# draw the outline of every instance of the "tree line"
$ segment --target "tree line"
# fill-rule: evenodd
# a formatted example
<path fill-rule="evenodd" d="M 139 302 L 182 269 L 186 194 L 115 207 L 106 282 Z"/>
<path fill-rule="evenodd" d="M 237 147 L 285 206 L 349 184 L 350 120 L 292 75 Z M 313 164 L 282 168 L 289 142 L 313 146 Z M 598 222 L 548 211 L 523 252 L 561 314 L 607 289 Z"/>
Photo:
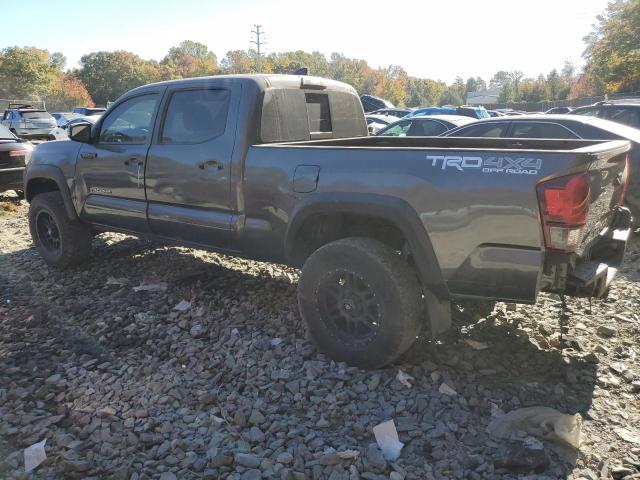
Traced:
<path fill-rule="evenodd" d="M 586 37 L 585 71 L 577 75 L 574 65 L 567 61 L 562 68 L 534 78 L 526 78 L 521 71 L 498 71 L 487 84 L 481 77 L 458 78 L 450 85 L 438 80 L 411 77 L 401 66 L 391 65 L 385 68 L 373 68 L 365 60 L 350 58 L 334 52 L 328 57 L 319 52 L 292 51 L 270 54 L 261 58 L 262 73 L 292 73 L 299 68 L 306 66 L 311 74 L 350 83 L 360 94 L 367 93 L 385 98 L 400 106 L 453 105 L 464 104 L 468 92 L 498 91 L 498 102 L 542 102 L 640 89 L 640 0 L 616 0 L 598 17 L 592 33 Z M 77 105 L 106 104 L 131 88 L 156 81 L 221 74 L 255 73 L 258 64 L 256 50 L 235 50 L 227 52 L 221 60 L 203 43 L 186 40 L 169 50 L 163 60 L 146 60 L 129 51 L 102 51 L 89 53 L 81 57 L 78 68 L 65 70 L 66 59 L 62 54 L 32 47 L 10 47 L 0 50 L 0 98 L 34 98 L 46 100 L 49 109 L 67 109 Z"/>

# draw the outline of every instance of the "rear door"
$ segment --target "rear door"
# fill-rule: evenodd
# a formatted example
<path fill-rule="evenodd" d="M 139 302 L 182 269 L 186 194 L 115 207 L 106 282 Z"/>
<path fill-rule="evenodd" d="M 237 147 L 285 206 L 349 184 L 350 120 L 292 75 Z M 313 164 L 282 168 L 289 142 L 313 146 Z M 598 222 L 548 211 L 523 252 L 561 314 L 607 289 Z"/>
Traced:
<path fill-rule="evenodd" d="M 177 85 L 168 89 L 165 96 L 159 128 L 149 152 L 145 177 L 149 223 L 152 232 L 161 236 L 178 239 L 201 245 L 224 249 L 231 248 L 231 231 L 235 213 L 231 196 L 232 163 L 241 87 L 238 83 L 214 81 L 195 88 Z"/>

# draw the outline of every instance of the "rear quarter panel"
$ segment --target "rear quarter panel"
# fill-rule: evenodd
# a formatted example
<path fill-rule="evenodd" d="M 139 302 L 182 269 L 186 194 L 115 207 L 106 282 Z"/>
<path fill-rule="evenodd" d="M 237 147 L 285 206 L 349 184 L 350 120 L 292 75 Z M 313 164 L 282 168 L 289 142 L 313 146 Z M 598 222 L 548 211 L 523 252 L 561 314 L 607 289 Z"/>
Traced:
<path fill-rule="evenodd" d="M 585 169 L 585 163 L 575 155 L 566 152 L 480 151 L 464 151 L 410 148 L 363 148 L 272 146 L 256 146 L 250 148 L 246 159 L 244 189 L 247 218 L 261 219 L 270 227 L 258 248 L 272 257 L 281 257 L 283 240 L 287 226 L 298 203 L 317 192 L 373 193 L 399 198 L 407 202 L 418 215 L 431 240 L 443 276 L 453 294 L 534 301 L 543 258 L 535 184 L 542 179 Z M 320 170 L 317 191 L 305 194 L 292 192 L 292 179 L 297 165 L 317 165 Z M 537 166 L 524 172 L 503 167 L 511 164 L 506 158 L 518 165 Z M 497 165 L 493 169 L 483 165 Z"/>

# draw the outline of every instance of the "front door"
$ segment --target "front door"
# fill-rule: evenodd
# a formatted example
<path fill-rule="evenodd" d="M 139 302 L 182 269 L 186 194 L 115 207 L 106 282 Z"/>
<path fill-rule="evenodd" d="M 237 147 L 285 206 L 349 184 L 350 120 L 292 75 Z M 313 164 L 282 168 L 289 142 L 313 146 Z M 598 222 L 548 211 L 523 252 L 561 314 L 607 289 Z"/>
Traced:
<path fill-rule="evenodd" d="M 232 167 L 232 157 L 235 139 L 235 130 L 241 87 L 227 82 L 222 79 L 196 88 L 177 86 L 167 90 L 157 135 L 149 151 L 145 177 L 148 206 L 148 218 L 151 231 L 157 235 L 186 241 L 205 246 L 227 249 L 231 247 L 231 231 L 234 214 L 231 191 Z"/>
<path fill-rule="evenodd" d="M 146 202 L 144 184 L 144 171 L 147 154 L 153 130 L 153 122 L 160 98 L 160 92 L 138 95 L 124 100 L 112 110 L 107 115 L 98 125 L 94 143 L 83 145 L 78 154 L 76 174 L 79 179 L 80 198 L 85 198 L 81 217 L 93 223 L 130 231 L 144 233 L 149 231 L 146 215 Z"/>

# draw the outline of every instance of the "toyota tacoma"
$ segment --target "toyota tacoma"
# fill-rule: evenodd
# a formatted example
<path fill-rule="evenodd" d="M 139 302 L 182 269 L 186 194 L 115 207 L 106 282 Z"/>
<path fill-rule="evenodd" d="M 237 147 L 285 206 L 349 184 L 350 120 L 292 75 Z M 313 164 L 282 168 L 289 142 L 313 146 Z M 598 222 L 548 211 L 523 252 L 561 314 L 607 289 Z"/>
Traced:
<path fill-rule="evenodd" d="M 93 234 L 115 231 L 301 268 L 298 290 L 299 311 L 315 344 L 333 359 L 368 368 L 381 367 L 399 358 L 423 330 L 435 337 L 451 327 L 452 305 L 500 301 L 534 303 L 540 291 L 577 296 L 604 297 L 620 264 L 630 232 L 630 213 L 623 205 L 628 176 L 628 141 L 546 140 L 403 137 L 369 137 L 362 106 L 354 89 L 343 83 L 309 76 L 241 75 L 178 80 L 141 86 L 122 95 L 95 124 L 79 123 L 70 127 L 70 140 L 49 142 L 36 147 L 25 171 L 25 193 L 30 204 L 29 225 L 35 246 L 48 264 L 64 269 L 89 257 Z"/>

